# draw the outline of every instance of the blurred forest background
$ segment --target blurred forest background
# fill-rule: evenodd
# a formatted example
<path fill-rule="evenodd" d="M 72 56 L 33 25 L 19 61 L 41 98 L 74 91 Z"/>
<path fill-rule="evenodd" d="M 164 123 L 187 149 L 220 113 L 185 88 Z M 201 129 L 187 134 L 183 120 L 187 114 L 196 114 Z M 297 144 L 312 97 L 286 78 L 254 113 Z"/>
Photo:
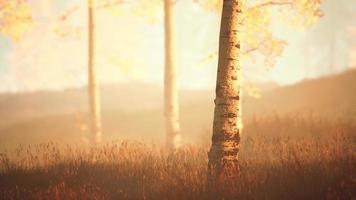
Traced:
<path fill-rule="evenodd" d="M 354 0 L 248 0 L 239 17 L 239 1 L 226 1 L 225 12 L 236 16 L 230 18 L 242 24 L 238 32 L 230 23 L 222 23 L 225 28 L 229 25 L 227 45 L 219 40 L 222 1 L 214 0 L 92 0 L 0 0 L 0 199 L 356 199 L 356 8 Z M 211 184 L 211 160 L 222 163 L 220 159 L 211 159 L 212 150 L 207 154 L 210 145 L 229 162 L 237 163 L 238 179 L 224 177 L 221 184 Z M 219 77 L 220 84 L 227 76 L 230 82 L 223 85 L 217 105 L 229 107 L 216 114 L 218 123 L 222 117 L 230 127 L 217 125 L 218 129 L 212 131 L 218 51 L 219 44 L 231 62 L 220 63 L 218 68 L 231 72 Z M 168 150 L 164 147 L 175 147 L 180 136 L 184 145 Z M 241 115 L 243 123 L 240 143 L 239 132 Z M 237 74 L 241 49 L 241 74 Z M 175 14 L 168 20 L 169 11 Z M 242 101 L 242 116 L 239 110 Z"/>
<path fill-rule="evenodd" d="M 51 140 L 77 144 L 84 141 L 89 131 L 87 120 L 86 68 L 87 62 L 87 17 L 86 2 L 77 0 L 69 1 L 36 0 L 30 1 L 29 5 L 33 12 L 31 28 L 21 38 L 7 37 L 6 32 L 0 39 L 0 117 L 0 148 L 4 149 L 15 145 L 44 142 Z M 354 2 L 350 0 L 326 0 L 322 5 L 323 15 L 312 28 L 299 27 L 277 14 L 271 16 L 273 22 L 269 27 L 274 34 L 287 42 L 284 52 L 277 60 L 275 66 L 266 68 L 264 60 L 258 55 L 249 55 L 249 61 L 244 63 L 243 80 L 243 120 L 247 123 L 254 118 L 262 118 L 266 116 L 288 116 L 293 117 L 304 116 L 334 120 L 338 119 L 354 121 L 356 116 L 356 19 Z M 96 9 L 96 65 L 101 91 L 103 137 L 105 141 L 120 139 L 135 139 L 149 141 L 162 141 L 164 137 L 163 102 L 163 82 L 164 42 L 162 16 L 164 12 L 159 3 L 151 1 L 119 3 L 121 1 L 102 1 L 106 7 Z M 202 135 L 210 135 L 213 114 L 215 81 L 220 15 L 194 1 L 176 1 L 175 6 L 175 19 L 177 47 L 177 57 L 181 131 L 184 142 L 198 142 Z M 20 32 L 18 30 L 9 30 L 8 34 Z"/>

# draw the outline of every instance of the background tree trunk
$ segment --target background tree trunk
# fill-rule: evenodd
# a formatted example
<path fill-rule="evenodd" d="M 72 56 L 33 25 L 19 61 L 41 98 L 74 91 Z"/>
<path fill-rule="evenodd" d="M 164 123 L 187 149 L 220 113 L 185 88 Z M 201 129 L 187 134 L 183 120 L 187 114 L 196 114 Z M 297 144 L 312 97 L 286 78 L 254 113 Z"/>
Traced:
<path fill-rule="evenodd" d="M 88 0 L 88 88 L 89 110 L 89 118 L 90 122 L 91 140 L 95 143 L 99 143 L 101 140 L 101 126 L 100 107 L 100 103 L 99 88 L 97 82 L 96 72 L 95 67 L 95 27 L 94 10 L 93 0 Z"/>
<path fill-rule="evenodd" d="M 216 177 L 222 175 L 236 175 L 238 171 L 238 156 L 240 137 L 239 123 L 240 123 L 240 83 L 239 83 L 241 70 L 240 61 L 240 41 L 241 19 L 241 0 L 223 0 L 223 7 L 220 31 L 219 46 L 219 55 L 217 75 L 216 92 L 213 129 L 212 144 L 211 148 L 208 154 L 209 158 L 209 173 L 210 177 Z"/>
<path fill-rule="evenodd" d="M 177 148 L 180 143 L 181 137 L 180 138 L 179 112 L 178 95 L 176 75 L 175 54 L 175 43 L 174 39 L 173 18 L 173 14 L 172 10 L 173 4 L 172 0 L 164 0 L 164 24 L 165 46 L 165 62 L 164 85 L 164 113 L 165 117 L 166 137 L 166 143 L 168 147 L 173 148 Z"/>

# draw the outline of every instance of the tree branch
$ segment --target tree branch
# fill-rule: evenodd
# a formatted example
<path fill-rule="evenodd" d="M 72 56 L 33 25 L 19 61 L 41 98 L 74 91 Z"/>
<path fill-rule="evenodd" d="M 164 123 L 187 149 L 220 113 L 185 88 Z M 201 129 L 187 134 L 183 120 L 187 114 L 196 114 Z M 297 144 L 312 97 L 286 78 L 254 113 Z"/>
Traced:
<path fill-rule="evenodd" d="M 66 11 L 65 13 L 59 16 L 59 20 L 62 21 L 68 20 L 67 19 L 81 8 L 81 6 L 77 5 L 76 5 Z M 115 0 L 111 1 L 108 1 L 102 4 L 96 6 L 95 9 L 103 9 L 108 8 L 114 6 L 116 6 L 122 3 L 125 3 L 125 0 Z"/>
<path fill-rule="evenodd" d="M 126 2 L 123 0 L 114 0 L 116 1 L 107 2 L 101 5 L 99 5 L 95 8 L 99 9 L 110 8 L 108 7 L 116 6 L 120 4 L 121 4 Z"/>
<path fill-rule="evenodd" d="M 265 45 L 264 42 L 265 41 L 260 41 L 258 45 L 254 47 L 252 47 L 244 51 L 242 51 L 242 54 L 247 54 L 257 51 L 261 46 Z"/>
<path fill-rule="evenodd" d="M 75 6 L 74 6 L 66 11 L 64 14 L 60 15 L 59 19 L 60 21 L 64 21 L 68 19 L 71 15 L 80 9 L 80 7 L 81 6 L 77 5 Z"/>
<path fill-rule="evenodd" d="M 265 7 L 268 6 L 280 6 L 289 5 L 293 5 L 293 1 L 279 1 L 272 0 L 265 2 L 251 7 L 250 9 L 259 8 Z"/>
<path fill-rule="evenodd" d="M 241 53 L 245 54 L 248 54 L 258 50 L 260 45 L 256 46 L 258 47 L 254 47 L 246 50 Z"/>

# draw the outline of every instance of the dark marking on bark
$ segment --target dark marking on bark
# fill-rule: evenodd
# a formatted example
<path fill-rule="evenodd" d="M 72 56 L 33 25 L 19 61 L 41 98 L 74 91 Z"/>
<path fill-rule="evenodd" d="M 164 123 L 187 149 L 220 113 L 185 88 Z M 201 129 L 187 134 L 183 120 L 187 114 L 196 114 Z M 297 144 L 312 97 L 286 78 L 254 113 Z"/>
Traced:
<path fill-rule="evenodd" d="M 238 95 L 239 96 L 230 97 L 231 99 L 236 100 L 240 100 L 240 96 Z"/>
<path fill-rule="evenodd" d="M 227 116 L 229 118 L 234 118 L 238 116 L 234 113 L 228 113 Z"/>
<path fill-rule="evenodd" d="M 236 60 L 236 58 L 235 58 L 229 57 L 225 59 L 231 61 Z"/>
<path fill-rule="evenodd" d="M 215 105 L 222 106 L 227 106 L 231 104 L 229 104 L 225 102 L 226 103 L 219 103 Z"/>

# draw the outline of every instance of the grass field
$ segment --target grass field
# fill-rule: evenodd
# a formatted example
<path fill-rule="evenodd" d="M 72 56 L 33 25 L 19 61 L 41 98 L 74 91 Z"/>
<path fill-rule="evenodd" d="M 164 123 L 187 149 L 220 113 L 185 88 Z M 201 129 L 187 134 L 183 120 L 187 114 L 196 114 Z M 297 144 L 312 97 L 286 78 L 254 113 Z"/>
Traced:
<path fill-rule="evenodd" d="M 253 118 L 246 123 L 243 131 L 240 158 L 241 171 L 237 181 L 229 184 L 222 184 L 212 187 L 207 185 L 207 153 L 209 145 L 209 133 L 202 134 L 200 143 L 187 145 L 175 152 L 167 152 L 162 146 L 149 143 L 126 141 L 115 141 L 95 147 L 84 148 L 77 146 L 52 143 L 24 146 L 20 146 L 15 150 L 3 151 L 0 156 L 0 199 L 356 199 L 356 125 L 350 121 L 330 121 L 315 117 L 306 117 L 295 115 L 282 117 L 274 116 L 259 118 Z"/>

